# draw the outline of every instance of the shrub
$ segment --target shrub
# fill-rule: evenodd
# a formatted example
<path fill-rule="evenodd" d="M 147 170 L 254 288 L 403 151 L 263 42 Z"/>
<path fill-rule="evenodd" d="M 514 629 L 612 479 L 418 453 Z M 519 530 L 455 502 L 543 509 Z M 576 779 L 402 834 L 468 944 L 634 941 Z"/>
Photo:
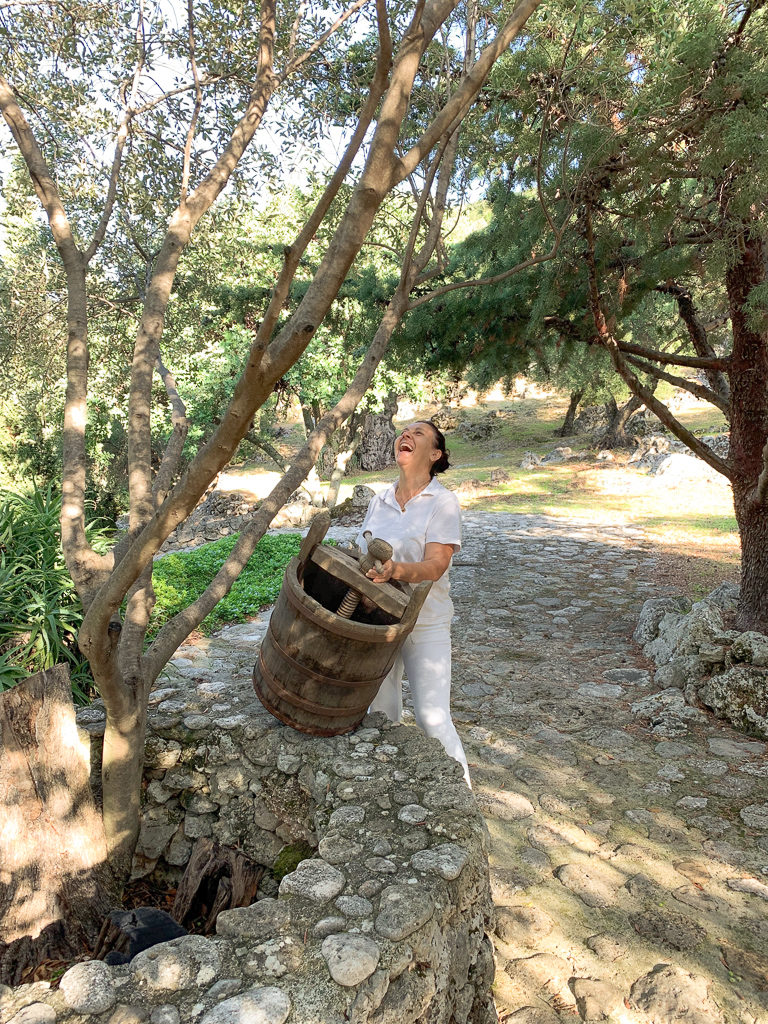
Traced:
<path fill-rule="evenodd" d="M 83 616 L 82 606 L 66 568 L 60 542 L 60 524 L 61 498 L 49 487 L 45 490 L 37 488 L 28 496 L 0 490 L 0 690 L 7 688 L 20 679 L 61 662 L 69 664 L 74 697 L 78 703 L 87 703 L 91 677 L 86 661 L 77 648 L 76 638 Z M 93 521 L 85 527 L 88 538 L 97 551 L 105 552 L 108 542 L 108 529 Z"/>

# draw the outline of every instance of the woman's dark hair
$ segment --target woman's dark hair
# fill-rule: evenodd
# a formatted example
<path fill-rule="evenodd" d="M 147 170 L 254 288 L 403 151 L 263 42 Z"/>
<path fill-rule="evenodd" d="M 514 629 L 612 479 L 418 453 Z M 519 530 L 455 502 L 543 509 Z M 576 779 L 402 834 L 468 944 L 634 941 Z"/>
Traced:
<path fill-rule="evenodd" d="M 444 472 L 450 467 L 449 458 L 450 452 L 446 446 L 446 438 L 440 429 L 431 421 L 422 421 L 427 423 L 432 429 L 435 435 L 436 447 L 441 452 L 441 457 L 433 463 L 430 468 L 430 477 L 432 478 L 436 474 Z"/>

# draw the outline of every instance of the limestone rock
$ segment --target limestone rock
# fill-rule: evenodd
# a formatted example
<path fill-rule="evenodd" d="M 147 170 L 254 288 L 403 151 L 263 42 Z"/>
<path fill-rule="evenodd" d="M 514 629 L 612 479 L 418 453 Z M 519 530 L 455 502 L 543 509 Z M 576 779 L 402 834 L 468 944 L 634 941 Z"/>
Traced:
<path fill-rule="evenodd" d="M 606 933 L 601 933 L 590 937 L 586 940 L 586 944 L 596 955 L 601 961 L 608 962 L 613 962 L 627 955 L 627 946 L 614 936 Z"/>
<path fill-rule="evenodd" d="M 629 919 L 636 932 L 653 944 L 663 943 L 679 951 L 690 951 L 703 942 L 707 936 L 705 929 L 684 915 L 671 911 L 667 908 L 654 908 L 649 911 L 631 915 Z"/>
<path fill-rule="evenodd" d="M 505 971 L 513 981 L 527 991 L 543 991 L 552 996 L 566 997 L 571 1004 L 573 1000 L 567 984 L 572 972 L 569 964 L 561 958 L 551 953 L 539 953 L 532 956 L 511 961 L 505 967 Z"/>
<path fill-rule="evenodd" d="M 690 602 L 683 598 L 652 598 L 644 602 L 639 618 L 638 623 L 632 638 L 642 647 L 657 638 L 660 623 L 666 614 L 671 614 L 681 616 L 691 609 Z"/>
<path fill-rule="evenodd" d="M 414 886 L 395 884 L 384 889 L 381 895 L 380 910 L 375 922 L 375 930 L 386 938 L 396 941 L 404 939 L 430 920 L 434 912 L 434 903 L 427 892 Z"/>
<path fill-rule="evenodd" d="M 407 804 L 400 808 L 398 812 L 398 819 L 403 822 L 409 824 L 421 824 L 426 820 L 428 813 L 427 809 L 418 804 Z"/>
<path fill-rule="evenodd" d="M 555 873 L 561 883 L 569 889 L 588 906 L 593 907 L 603 908 L 613 905 L 616 900 L 615 892 L 618 887 L 619 881 L 612 885 L 605 876 L 598 866 L 578 864 L 565 864 L 557 869 Z"/>
<path fill-rule="evenodd" d="M 736 664 L 724 672 L 713 676 L 702 684 L 698 691 L 699 698 L 719 716 L 725 718 L 738 727 L 768 738 L 768 669 L 746 664 Z"/>
<path fill-rule="evenodd" d="M 734 974 L 744 978 L 748 983 L 761 992 L 768 992 L 768 958 L 764 955 L 751 952 L 726 945 L 722 945 L 721 950 L 728 969 Z"/>
<path fill-rule="evenodd" d="M 249 906 L 236 908 L 221 912 L 217 917 L 216 930 L 218 935 L 241 939 L 256 939 L 261 940 L 286 931 L 290 924 L 290 908 L 286 903 L 266 897 Z"/>
<path fill-rule="evenodd" d="M 434 873 L 447 880 L 453 880 L 459 877 L 468 860 L 468 854 L 454 843 L 447 843 L 417 852 L 411 857 L 411 864 L 416 870 Z"/>
<path fill-rule="evenodd" d="M 73 965 L 62 977 L 59 986 L 68 1007 L 80 1013 L 95 1014 L 102 1013 L 111 1008 L 116 1002 L 116 992 L 114 984 L 114 975 L 109 966 L 101 961 L 87 961 Z"/>
<path fill-rule="evenodd" d="M 672 452 L 660 460 L 652 472 L 654 476 L 662 477 L 665 486 L 670 488 L 723 481 L 724 477 L 702 460 L 692 455 L 679 452 Z"/>
<path fill-rule="evenodd" d="M 505 1017 L 505 1022 L 513 1022 L 513 1024 L 561 1024 L 561 1017 L 546 1006 L 526 1006 L 518 1009 L 511 1014 Z"/>
<path fill-rule="evenodd" d="M 280 894 L 293 894 L 320 904 L 324 904 L 335 898 L 343 889 L 346 883 L 346 878 L 342 872 L 321 860 L 307 859 L 300 862 L 295 871 L 285 876 L 280 885 Z"/>
<path fill-rule="evenodd" d="M 623 993 L 611 983 L 603 980 L 587 978 L 574 978 L 570 983 L 575 999 L 578 1011 L 583 1020 L 595 1021 L 610 1020 L 616 1012 L 623 1008 Z"/>
<path fill-rule="evenodd" d="M 325 861 L 332 865 L 352 862 L 363 852 L 362 844 L 335 834 L 331 834 L 324 837 L 318 845 L 318 852 Z"/>
<path fill-rule="evenodd" d="M 226 1000 L 207 1012 L 199 1024 L 242 1024 L 246 1021 L 250 1024 L 284 1024 L 291 1011 L 291 1000 L 282 989 L 275 987 L 256 987 Z"/>
<path fill-rule="evenodd" d="M 377 943 L 364 935 L 342 933 L 328 936 L 323 942 L 321 949 L 322 955 L 327 964 L 329 972 L 334 981 L 345 987 L 354 987 L 367 979 L 377 968 L 380 957 L 380 949 Z"/>
<path fill-rule="evenodd" d="M 745 806 L 740 812 L 740 817 L 747 826 L 763 829 L 768 829 L 768 802 L 761 804 L 753 804 Z"/>
<path fill-rule="evenodd" d="M 630 996 L 631 1004 L 654 1020 L 662 1021 L 666 1024 L 725 1024 L 719 1009 L 709 996 L 707 979 L 693 975 L 676 966 L 665 964 L 658 964 L 647 974 L 637 980 L 632 986 Z"/>
<path fill-rule="evenodd" d="M 336 828 L 351 824 L 358 824 L 363 822 L 365 818 L 365 809 L 357 805 L 348 805 L 336 809 L 331 815 L 329 822 L 329 828 Z"/>
<path fill-rule="evenodd" d="M 724 581 L 715 588 L 708 596 L 708 601 L 727 613 L 732 613 L 737 610 L 740 594 L 740 588 L 738 585 Z"/>
<path fill-rule="evenodd" d="M 56 1024 L 56 1014 L 53 1008 L 44 1003 L 34 1002 L 25 1006 L 8 1021 L 8 1024 Z"/>
<path fill-rule="evenodd" d="M 533 803 L 521 794 L 513 792 L 501 791 L 492 792 L 484 791 L 478 794 L 477 801 L 482 811 L 487 815 L 503 821 L 517 821 L 534 815 Z"/>
<path fill-rule="evenodd" d="M 153 1008 L 149 1016 L 150 1024 L 180 1024 L 181 1018 L 178 1008 L 172 1004 L 164 1004 Z"/>
<path fill-rule="evenodd" d="M 746 878 L 744 879 L 729 879 L 727 884 L 730 889 L 741 892 L 757 896 L 768 901 L 768 885 L 754 878 Z"/>
<path fill-rule="evenodd" d="M 215 977 L 220 965 L 220 957 L 214 943 L 202 936 L 191 935 L 152 947 L 139 953 L 130 963 L 132 984 L 145 986 L 148 991 L 153 993 L 174 992 L 191 985 L 198 979 L 201 969 L 210 974 L 211 982 Z"/>
<path fill-rule="evenodd" d="M 544 911 L 536 907 L 518 906 L 497 906 L 495 910 L 495 934 L 504 942 L 523 945 L 533 948 L 537 947 L 541 940 L 552 932 L 554 925 L 553 919 Z"/>
<path fill-rule="evenodd" d="M 335 904 L 342 913 L 349 917 L 356 918 L 362 918 L 372 913 L 373 907 L 372 903 L 367 899 L 361 896 L 347 895 L 342 895 L 336 899 Z"/>
<path fill-rule="evenodd" d="M 144 1007 L 125 1004 L 117 1004 L 112 1012 L 106 1020 L 106 1024 L 143 1024 L 148 1020 L 149 1016 L 148 1012 Z"/>

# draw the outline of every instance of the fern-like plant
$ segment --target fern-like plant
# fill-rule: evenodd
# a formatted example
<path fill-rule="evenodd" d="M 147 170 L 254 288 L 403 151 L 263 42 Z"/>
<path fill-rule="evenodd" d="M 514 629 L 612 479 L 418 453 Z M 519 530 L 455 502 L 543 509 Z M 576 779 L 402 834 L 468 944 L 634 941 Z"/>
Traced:
<path fill-rule="evenodd" d="M 59 523 L 61 498 L 50 486 L 46 489 L 35 488 L 28 496 L 0 490 L 0 690 L 6 689 L 22 678 L 62 662 L 69 664 L 74 697 L 78 703 L 87 703 L 90 678 L 87 663 L 77 648 L 76 637 L 83 616 L 82 606 L 66 568 L 61 548 Z M 93 521 L 85 529 L 96 550 L 106 551 L 110 529 Z"/>

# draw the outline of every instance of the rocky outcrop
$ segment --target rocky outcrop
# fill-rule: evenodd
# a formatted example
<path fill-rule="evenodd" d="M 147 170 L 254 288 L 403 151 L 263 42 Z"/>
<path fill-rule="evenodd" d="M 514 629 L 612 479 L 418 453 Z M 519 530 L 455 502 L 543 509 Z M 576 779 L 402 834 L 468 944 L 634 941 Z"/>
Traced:
<path fill-rule="evenodd" d="M 458 435 L 465 440 L 471 442 L 480 442 L 489 440 L 500 427 L 500 421 L 495 411 L 491 411 L 475 420 L 466 419 L 461 421 L 456 429 Z"/>
<path fill-rule="evenodd" d="M 634 638 L 643 648 L 644 653 L 658 664 L 656 679 L 666 687 L 681 690 L 689 704 L 702 703 L 738 728 L 755 735 L 768 738 L 768 637 L 754 632 L 741 632 L 728 628 L 728 616 L 735 611 L 738 600 L 738 588 L 730 584 L 721 584 L 711 595 L 692 606 L 683 599 L 652 599 L 644 603 Z"/>

